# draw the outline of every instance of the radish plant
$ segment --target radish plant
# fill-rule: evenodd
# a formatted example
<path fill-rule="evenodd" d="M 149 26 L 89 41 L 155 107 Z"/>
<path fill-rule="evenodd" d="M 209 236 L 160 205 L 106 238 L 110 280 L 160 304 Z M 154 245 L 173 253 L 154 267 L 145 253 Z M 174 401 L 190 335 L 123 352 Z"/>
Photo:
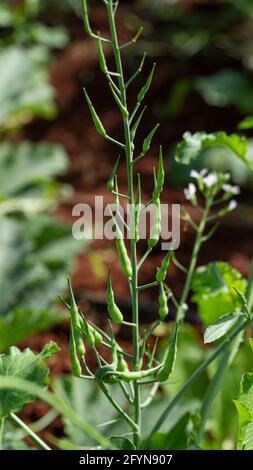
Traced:
<path fill-rule="evenodd" d="M 116 414 L 116 420 L 125 426 L 115 437 L 108 430 L 112 421 L 100 423 L 99 429 L 85 421 L 75 411 L 69 400 L 62 399 L 56 386 L 53 394 L 40 387 L 46 384 L 37 373 L 33 374 L 30 369 L 29 353 L 11 349 L 0 359 L 0 442 L 4 443 L 6 420 L 10 419 L 32 438 L 38 447 L 48 450 L 49 446 L 36 436 L 35 432 L 18 419 L 15 414 L 29 400 L 36 396 L 43 399 L 58 412 L 90 438 L 97 448 L 140 449 L 165 449 L 201 447 L 208 417 L 224 376 L 234 357 L 245 330 L 252 324 L 253 294 L 253 269 L 247 281 L 226 263 L 211 263 L 207 266 L 197 267 L 198 257 L 203 244 L 207 243 L 217 229 L 222 218 L 237 207 L 235 199 L 239 192 L 239 187 L 231 184 L 229 175 L 225 173 L 191 170 L 191 181 L 185 191 L 187 206 L 182 212 L 182 219 L 191 226 L 195 236 L 191 258 L 187 267 L 183 266 L 176 257 L 174 239 L 157 271 L 153 282 L 142 286 L 139 281 L 140 272 L 145 262 L 160 239 L 162 224 L 160 199 L 165 180 L 163 152 L 161 147 L 157 160 L 157 167 L 154 171 L 154 186 L 149 202 L 142 201 L 141 177 L 136 170 L 136 164 L 147 155 L 158 125 L 148 130 L 144 137 L 141 151 L 137 151 L 135 139 L 145 109 L 142 104 L 151 87 L 156 65 L 150 70 L 141 89 L 137 94 L 136 106 L 130 110 L 127 97 L 128 88 L 143 70 L 144 59 L 132 77 L 126 79 L 122 59 L 122 51 L 136 42 L 142 30 L 127 44 L 119 44 L 116 23 L 118 3 L 112 0 L 103 0 L 107 13 L 110 35 L 106 37 L 93 33 L 89 19 L 87 1 L 83 0 L 83 12 L 84 24 L 87 34 L 97 42 L 100 66 L 121 116 L 124 138 L 121 142 L 108 134 L 93 104 L 88 90 L 84 90 L 86 101 L 95 126 L 100 136 L 112 143 L 124 153 L 128 190 L 127 194 L 122 194 L 118 185 L 117 174 L 119 159 L 115 160 L 108 186 L 116 201 L 111 212 L 111 221 L 115 231 L 115 243 L 123 273 L 128 282 L 132 309 L 131 322 L 125 320 L 124 312 L 119 308 L 114 292 L 113 277 L 109 271 L 106 297 L 108 320 L 108 329 L 104 331 L 90 321 L 77 305 L 71 284 L 68 279 L 69 301 L 61 298 L 70 314 L 69 354 L 73 375 L 84 382 L 84 390 L 94 385 L 99 388 L 104 400 Z M 204 338 L 206 345 L 218 341 L 218 345 L 208 355 L 171 398 L 155 421 L 142 419 L 164 385 L 169 386 L 180 348 L 179 340 L 192 290 L 202 320 L 206 327 Z M 169 425 L 170 416 L 184 396 L 215 360 L 216 369 L 204 395 L 200 410 L 200 417 L 189 440 L 185 439 L 183 443 L 170 444 L 173 431 Z M 226 146 L 249 166 L 246 154 L 246 140 L 240 136 L 221 132 L 210 134 L 200 132 L 195 134 L 185 133 L 176 150 L 176 160 L 188 165 L 201 151 L 214 146 Z M 154 289 L 158 294 L 157 320 L 142 334 L 139 316 L 139 294 L 145 289 Z M 162 355 L 157 345 L 158 337 L 150 349 L 150 336 L 156 336 L 157 328 L 168 316 L 170 303 L 174 304 L 176 314 Z M 140 217 L 142 207 L 153 206 L 152 224 L 144 255 L 139 255 Z M 168 281 L 168 274 L 171 263 L 184 272 L 185 278 L 180 299 L 171 291 Z M 125 242 L 118 219 L 121 198 L 126 199 L 132 208 L 131 225 L 124 223 L 129 236 L 129 248 Z M 132 329 L 132 352 L 125 351 L 118 342 L 114 332 L 114 325 Z M 115 70 L 111 71 L 105 58 L 104 46 L 111 47 L 115 63 Z M 87 346 L 93 350 L 96 367 L 92 370 L 86 359 Z M 189 422 L 181 415 L 176 424 L 183 434 Z M 247 398 L 243 389 L 237 406 L 242 412 Z M 18 356 L 27 367 L 17 369 L 13 356 Z M 243 428 L 238 447 L 242 449 L 247 437 Z M 36 372 L 41 356 L 32 357 Z M 188 206 L 193 207 L 198 216 L 194 218 Z M 249 410 L 247 424 L 251 424 L 252 414 Z M 161 429 L 165 424 L 170 431 L 166 434 Z M 103 352 L 108 349 L 110 358 Z M 54 345 L 50 352 L 57 352 Z"/>
<path fill-rule="evenodd" d="M 88 91 L 84 89 L 85 98 L 96 129 L 100 136 L 112 143 L 124 153 L 128 188 L 128 194 L 121 194 L 117 181 L 117 159 L 107 186 L 115 197 L 116 215 L 111 214 L 115 230 L 116 246 L 123 273 L 128 281 L 132 307 L 132 318 L 131 323 L 125 321 L 115 299 L 111 276 L 109 271 L 106 297 L 109 321 L 109 333 L 102 331 L 96 326 L 90 323 L 78 308 L 69 282 L 70 304 L 66 304 L 71 316 L 71 329 L 69 347 L 73 374 L 84 380 L 95 381 L 103 392 L 111 404 L 120 414 L 129 427 L 133 446 L 137 449 L 149 447 L 152 435 L 158 431 L 170 412 L 199 375 L 206 369 L 211 362 L 228 350 L 236 337 L 242 332 L 251 321 L 251 308 L 248 304 L 243 292 L 236 290 L 235 295 L 239 298 L 240 311 L 221 318 L 213 325 L 209 327 L 205 337 L 207 342 L 212 342 L 230 332 L 226 338 L 191 377 L 169 404 L 153 428 L 142 430 L 142 410 L 150 404 L 155 397 L 161 383 L 169 381 L 172 373 L 178 352 L 178 340 L 181 326 L 185 318 L 189 296 L 201 246 L 209 239 L 218 227 L 221 218 L 234 209 L 237 204 L 233 197 L 239 193 L 239 188 L 230 184 L 228 174 L 204 171 L 191 173 L 192 180 L 185 192 L 185 197 L 201 214 L 199 223 L 195 222 L 189 212 L 184 208 L 183 218 L 195 229 L 196 236 L 190 263 L 186 271 L 186 276 L 181 298 L 177 300 L 166 283 L 167 273 L 171 259 L 185 271 L 177 261 L 173 249 L 169 250 L 157 272 L 154 282 L 147 285 L 139 285 L 139 273 L 146 260 L 159 241 L 161 232 L 161 214 L 160 197 L 164 184 L 164 173 L 163 152 L 161 147 L 158 162 L 158 168 L 154 172 L 154 189 L 150 200 L 146 205 L 153 204 L 154 216 L 145 254 L 140 258 L 137 250 L 139 238 L 139 218 L 141 207 L 141 178 L 138 174 L 136 183 L 136 163 L 146 156 L 158 126 L 154 126 L 144 139 L 141 152 L 136 152 L 135 138 L 144 110 L 142 103 L 151 87 L 156 65 L 154 64 L 137 96 L 136 104 L 133 110 L 129 108 L 127 96 L 128 88 L 142 71 L 145 59 L 132 77 L 125 79 L 121 50 L 135 43 L 140 35 L 141 29 L 128 44 L 119 44 L 116 22 L 118 3 L 111 0 L 103 0 L 107 13 L 110 34 L 108 38 L 93 33 L 89 19 L 87 1 L 83 0 L 83 16 L 86 33 L 97 42 L 101 70 L 106 77 L 108 84 L 121 116 L 124 133 L 124 139 L 121 143 L 108 134 L 93 104 Z M 242 158 L 242 153 L 245 149 L 245 140 L 239 136 L 222 133 L 212 134 L 199 133 L 192 137 L 187 133 L 177 148 L 177 158 L 185 163 L 204 146 L 225 145 Z M 139 315 L 139 294 L 142 290 L 159 287 L 159 306 L 158 319 L 141 337 Z M 163 358 L 158 358 L 156 354 L 156 345 L 150 352 L 147 342 L 158 324 L 165 319 L 169 311 L 168 303 L 170 299 L 176 307 L 176 314 L 171 334 Z M 131 227 L 127 226 L 128 233 L 131 229 L 130 247 L 128 251 L 116 217 L 121 198 L 125 198 L 133 209 L 133 214 Z M 125 353 L 116 340 L 111 323 L 132 328 L 132 354 Z M 215 396 L 215 387 L 222 377 L 218 370 L 214 380 L 214 390 L 207 397 L 204 417 L 201 422 L 198 443 L 201 439 L 209 409 Z M 84 339 L 93 349 L 97 363 L 97 370 L 92 373 L 85 360 Z M 112 385 L 120 387 L 128 403 L 127 411 L 115 400 Z M 104 44 L 111 47 L 115 63 L 115 70 L 111 71 L 107 63 L 104 52 Z M 107 361 L 100 351 L 101 344 L 111 350 L 111 362 Z M 142 439 L 146 432 L 146 439 Z"/>

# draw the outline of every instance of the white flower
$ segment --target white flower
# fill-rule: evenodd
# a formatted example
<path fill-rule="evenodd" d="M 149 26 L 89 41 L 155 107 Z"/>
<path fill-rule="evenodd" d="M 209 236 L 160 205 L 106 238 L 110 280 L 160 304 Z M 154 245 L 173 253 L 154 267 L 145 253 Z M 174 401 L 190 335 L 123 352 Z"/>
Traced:
<path fill-rule="evenodd" d="M 222 187 L 222 189 L 226 192 L 231 194 L 236 195 L 240 194 L 240 190 L 239 186 L 233 186 L 229 184 L 224 184 Z"/>
<path fill-rule="evenodd" d="M 238 205 L 236 200 L 232 200 L 229 202 L 228 209 L 229 212 L 234 210 L 235 208 L 236 210 L 237 205 Z"/>
<path fill-rule="evenodd" d="M 192 171 L 191 169 L 190 175 L 192 178 L 199 179 L 205 176 L 208 172 L 209 171 L 205 168 L 203 169 L 199 172 L 193 169 Z"/>
<path fill-rule="evenodd" d="M 188 188 L 185 188 L 184 190 L 185 198 L 188 200 L 192 200 L 194 197 L 196 193 L 196 187 L 193 183 L 189 183 Z"/>
<path fill-rule="evenodd" d="M 218 182 L 218 178 L 216 174 L 212 173 L 211 173 L 204 178 L 203 179 L 203 183 L 209 188 L 213 186 Z"/>
<path fill-rule="evenodd" d="M 189 307 L 185 302 L 182 306 L 183 311 L 185 311 L 185 312 L 189 310 Z"/>

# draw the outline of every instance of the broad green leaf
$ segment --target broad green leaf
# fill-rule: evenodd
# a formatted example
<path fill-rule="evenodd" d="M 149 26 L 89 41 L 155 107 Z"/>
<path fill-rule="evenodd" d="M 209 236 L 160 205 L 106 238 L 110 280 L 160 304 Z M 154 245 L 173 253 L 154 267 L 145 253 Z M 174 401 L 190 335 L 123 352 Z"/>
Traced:
<path fill-rule="evenodd" d="M 240 311 L 241 305 L 234 288 L 235 287 L 243 293 L 245 293 L 246 287 L 246 282 L 238 271 L 225 262 L 214 262 L 207 265 L 197 268 L 193 277 L 192 286 L 193 293 L 192 300 L 198 305 L 198 312 L 205 325 L 208 325 L 216 321 L 218 318 L 227 313 Z"/>
<path fill-rule="evenodd" d="M 0 353 L 6 351 L 11 345 L 18 344 L 26 338 L 42 331 L 49 329 L 62 321 L 67 317 L 60 311 L 52 310 L 17 310 L 9 311 L 6 315 L 0 315 Z"/>
<path fill-rule="evenodd" d="M 253 128 L 253 116 L 249 116 L 245 117 L 238 125 L 238 128 L 241 130 L 247 130 Z"/>
<path fill-rule="evenodd" d="M 0 218 L 0 289 L 1 293 L 0 302 L 0 316 L 14 310 L 44 310 L 51 306 L 57 294 L 65 288 L 66 273 L 71 267 L 73 257 L 84 245 L 83 241 L 79 242 L 73 239 L 70 228 L 62 225 L 50 218 L 41 215 L 38 219 L 27 220 L 5 217 Z"/>
<path fill-rule="evenodd" d="M 248 160 L 246 156 L 247 146 L 247 140 L 243 137 L 233 134 L 229 135 L 224 132 L 220 132 L 209 134 L 203 132 L 199 132 L 192 134 L 189 132 L 184 133 L 182 141 L 177 145 L 176 149 L 175 158 L 179 163 L 188 164 L 194 159 L 198 157 L 203 151 L 211 147 L 216 146 L 224 146 L 233 152 L 237 156 L 245 162 L 249 166 L 253 166 Z"/>
<path fill-rule="evenodd" d="M 239 425 L 237 443 L 237 450 L 253 450 L 253 373 L 247 373 L 243 375 L 240 387 L 240 394 L 238 399 L 234 401 L 236 407 L 238 412 L 239 421 Z"/>
<path fill-rule="evenodd" d="M 32 53 L 33 51 L 29 51 L 15 46 L 4 49 L 0 53 L 0 68 L 1 72 L 0 79 L 0 100 L 1 104 L 0 111 L 0 129 L 6 130 L 19 127 L 25 122 L 30 122 L 36 116 L 47 118 L 53 118 L 56 113 L 56 108 L 54 102 L 54 91 L 47 78 L 47 64 L 38 61 Z M 18 80 L 13 78 L 18 76 Z"/>
<path fill-rule="evenodd" d="M 116 437 L 112 436 L 114 437 L 110 437 L 110 442 L 111 442 L 113 447 L 114 447 L 118 450 L 135 450 L 136 448 L 130 440 L 124 437 Z"/>
<path fill-rule="evenodd" d="M 24 195 L 28 190 L 32 186 L 36 185 L 38 188 L 46 182 L 52 180 L 52 178 L 63 173 L 66 169 L 68 164 L 68 158 L 65 149 L 58 145 L 53 145 L 46 142 L 41 142 L 36 144 L 26 141 L 17 144 L 10 142 L 4 142 L 0 144 L 0 194 L 1 198 L 6 198 Z M 36 199 L 36 194 L 34 191 L 34 196 Z"/>
<path fill-rule="evenodd" d="M 240 316 L 239 314 L 232 313 L 230 314 L 226 314 L 221 317 L 215 322 L 209 326 L 207 328 L 204 335 L 204 341 L 205 343 L 209 343 L 213 342 L 222 337 L 233 327 L 238 320 Z"/>
<path fill-rule="evenodd" d="M 215 74 L 197 78 L 195 82 L 195 87 L 209 105 L 218 107 L 233 106 L 237 107 L 243 114 L 252 112 L 253 104 L 253 90 L 250 78 L 243 70 L 238 70 L 230 68 L 225 68 L 215 73 Z"/>
<path fill-rule="evenodd" d="M 48 375 L 49 371 L 44 362 L 43 355 L 35 354 L 29 349 L 22 351 L 15 347 L 11 347 L 7 353 L 0 356 L 0 376 L 8 376 L 21 378 L 45 387 L 48 385 Z M 11 412 L 17 412 L 21 410 L 25 404 L 33 400 L 33 396 L 29 393 L 6 389 L 0 391 L 0 417 L 8 417 Z"/>
<path fill-rule="evenodd" d="M 150 443 L 148 450 L 183 450 L 187 448 L 189 436 L 188 427 L 190 420 L 190 415 L 191 414 L 187 413 L 181 417 L 171 430 L 167 433 L 163 433 L 159 432 L 155 433 L 151 438 Z"/>

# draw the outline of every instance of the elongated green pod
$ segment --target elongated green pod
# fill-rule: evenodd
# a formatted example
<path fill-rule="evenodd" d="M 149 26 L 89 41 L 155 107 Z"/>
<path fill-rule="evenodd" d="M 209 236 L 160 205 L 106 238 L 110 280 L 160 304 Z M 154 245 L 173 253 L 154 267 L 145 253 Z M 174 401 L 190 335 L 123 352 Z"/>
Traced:
<path fill-rule="evenodd" d="M 111 91 L 115 100 L 115 101 L 119 108 L 122 114 L 125 118 L 127 118 L 129 117 L 129 113 L 127 109 L 123 104 L 120 98 L 115 91 L 111 83 L 109 83 Z"/>
<path fill-rule="evenodd" d="M 137 99 L 138 103 L 141 103 L 147 93 L 148 92 L 152 82 L 155 69 L 156 65 L 155 63 L 154 63 L 150 73 L 147 80 L 145 84 L 142 88 L 138 95 Z"/>
<path fill-rule="evenodd" d="M 118 366 L 117 368 L 119 372 L 129 372 L 128 362 L 127 364 L 127 362 L 123 356 L 123 355 L 118 353 Z"/>
<path fill-rule="evenodd" d="M 77 355 L 76 346 L 73 332 L 73 328 L 71 324 L 69 343 L 69 353 L 70 361 L 72 372 L 75 377 L 80 377 L 82 373 L 80 362 Z"/>
<path fill-rule="evenodd" d="M 156 199 L 161 196 L 159 195 L 161 194 L 163 189 L 165 176 L 163 160 L 163 155 L 162 146 L 160 146 L 159 159 L 159 165 L 158 169 L 156 186 L 154 190 L 152 195 L 153 199 Z"/>
<path fill-rule="evenodd" d="M 154 212 L 154 223 L 152 224 L 150 236 L 148 240 L 148 244 L 149 248 L 153 248 L 158 242 L 160 238 L 161 230 L 161 214 L 160 199 L 158 198 L 153 202 Z"/>
<path fill-rule="evenodd" d="M 83 334 L 89 345 L 93 348 L 95 344 L 96 340 L 95 341 L 94 328 L 89 325 L 84 316 L 82 316 L 81 319 L 81 329 Z"/>
<path fill-rule="evenodd" d="M 120 155 L 119 155 L 114 166 L 109 180 L 108 181 L 107 186 L 110 192 L 111 190 L 111 193 L 114 189 L 115 185 L 115 178 L 118 167 L 118 166 L 120 159 Z"/>
<path fill-rule="evenodd" d="M 170 262 L 172 256 L 173 250 L 169 250 L 162 262 L 160 267 L 157 271 L 156 275 L 156 279 L 158 283 L 164 282 L 166 278 L 167 272 Z"/>
<path fill-rule="evenodd" d="M 169 312 L 168 303 L 168 301 L 164 288 L 162 281 L 160 284 L 159 301 L 159 316 L 161 321 L 163 321 L 165 319 Z"/>
<path fill-rule="evenodd" d="M 140 124 L 145 111 L 148 108 L 145 106 L 140 113 L 133 126 L 131 130 L 131 136 L 132 140 L 134 140 L 136 133 Z"/>
<path fill-rule="evenodd" d="M 95 344 L 102 344 L 103 342 L 103 338 L 102 334 L 93 327 L 90 324 L 89 327 L 90 327 L 93 334 L 95 340 Z"/>
<path fill-rule="evenodd" d="M 85 347 L 83 341 L 82 336 L 79 329 L 80 327 L 80 317 L 78 309 L 71 284 L 69 277 L 67 280 L 68 281 L 68 285 L 70 296 L 70 308 L 71 322 L 71 326 L 73 329 L 73 334 L 76 347 L 76 352 L 79 357 L 81 357 L 86 354 L 85 353 Z"/>
<path fill-rule="evenodd" d="M 122 372 L 118 373 L 118 378 L 119 378 L 124 381 L 127 382 L 135 381 L 143 379 L 147 377 L 149 377 L 155 374 L 159 368 L 159 366 L 157 366 L 155 367 L 150 369 L 138 371 L 136 371 Z"/>
<path fill-rule="evenodd" d="M 109 365 L 105 365 L 98 368 L 95 375 L 95 379 L 99 382 L 103 382 L 109 384 L 114 384 L 118 382 L 119 380 L 117 376 L 115 375 L 113 375 L 114 369 Z"/>
<path fill-rule="evenodd" d="M 95 126 L 97 131 L 102 137 L 106 138 L 107 136 L 106 132 L 101 121 L 96 112 L 94 108 L 87 92 L 85 88 L 84 87 L 84 92 L 87 103 L 93 120 Z"/>
<path fill-rule="evenodd" d="M 107 307 L 110 318 L 117 324 L 122 324 L 123 320 L 123 316 L 120 310 L 117 306 L 114 299 L 114 293 L 112 288 L 111 277 L 110 273 L 109 271 L 108 278 L 108 282 L 106 294 Z"/>
<path fill-rule="evenodd" d="M 107 66 L 105 57 L 103 48 L 102 39 L 101 41 L 100 33 L 98 33 L 98 40 L 97 38 L 98 44 L 98 52 L 100 65 L 101 71 L 105 74 L 107 74 Z"/>
<path fill-rule="evenodd" d="M 155 133 L 159 127 L 160 125 L 161 124 L 157 124 L 148 135 L 145 139 L 143 143 L 142 153 L 144 154 L 148 152 L 150 148 L 151 143 Z"/>
<path fill-rule="evenodd" d="M 120 260 L 122 269 L 124 274 L 127 278 L 131 278 L 132 276 L 132 267 L 124 241 L 122 232 L 121 231 L 114 216 L 112 213 L 112 218 L 115 225 L 116 235 L 116 246 L 117 250 Z"/>
<path fill-rule="evenodd" d="M 177 323 L 173 326 L 173 330 L 170 337 L 169 342 L 168 348 L 163 367 L 157 375 L 157 377 L 156 377 L 159 382 L 163 382 L 168 380 L 170 376 L 173 371 L 175 363 L 177 353 L 178 333 L 178 323 Z"/>
<path fill-rule="evenodd" d="M 135 238 L 136 244 L 139 240 L 139 224 L 140 220 L 141 202 L 141 185 L 140 174 L 138 174 L 138 180 L 137 191 L 135 209 L 135 226 L 134 224 L 135 232 Z"/>

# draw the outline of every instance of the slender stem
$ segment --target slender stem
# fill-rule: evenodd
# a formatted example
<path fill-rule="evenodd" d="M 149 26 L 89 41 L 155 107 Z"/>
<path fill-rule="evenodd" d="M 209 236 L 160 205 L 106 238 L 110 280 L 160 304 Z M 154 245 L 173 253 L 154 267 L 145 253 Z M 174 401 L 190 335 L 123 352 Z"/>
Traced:
<path fill-rule="evenodd" d="M 131 261 L 132 267 L 131 290 L 132 314 L 133 328 L 132 326 L 133 342 L 133 357 L 134 355 L 133 366 L 135 370 L 137 368 L 139 360 L 139 322 L 138 299 L 138 280 L 137 257 L 136 240 L 131 239 L 130 243 L 131 247 Z M 119 46 L 112 0 L 109 0 L 107 6 L 108 16 L 111 34 L 112 45 L 118 76 L 118 83 L 121 96 L 121 101 L 124 107 L 127 108 L 126 90 L 122 64 L 120 48 Z M 133 173 L 132 162 L 133 156 L 131 136 L 130 125 L 129 119 L 125 116 L 123 117 L 125 144 L 124 146 L 126 157 L 129 201 L 133 208 L 135 201 L 134 197 L 133 178 Z M 135 421 L 134 444 L 138 450 L 140 443 L 141 413 L 140 404 L 140 390 L 136 381 L 134 384 L 134 409 Z"/>
<path fill-rule="evenodd" d="M 136 424 L 120 406 L 114 399 L 106 387 L 102 382 L 98 382 L 101 389 L 105 395 L 112 405 L 121 415 L 128 424 L 132 427 L 135 432 L 137 427 L 137 425 Z"/>
<path fill-rule="evenodd" d="M 189 293 L 191 287 L 192 279 L 196 266 L 199 253 L 203 240 L 203 235 L 206 225 L 208 216 L 212 203 L 212 199 L 207 199 L 205 207 L 203 213 L 202 218 L 199 225 L 195 241 L 191 259 L 184 286 L 183 290 L 177 311 L 176 316 L 176 321 L 183 321 L 185 316 L 184 304 L 186 303 Z"/>
<path fill-rule="evenodd" d="M 194 372 L 191 376 L 169 403 L 151 431 L 147 440 L 144 448 L 149 444 L 152 434 L 158 431 L 162 425 L 165 421 L 172 410 L 179 402 L 192 385 L 214 360 L 230 345 L 234 338 L 250 324 L 250 320 L 246 319 L 236 327 L 233 331 L 210 355 Z"/>
<path fill-rule="evenodd" d="M 144 285 L 139 286 L 138 288 L 139 292 L 141 290 L 145 290 L 150 288 L 155 287 L 159 284 L 157 281 L 154 281 L 154 282 Z"/>
<path fill-rule="evenodd" d="M 10 414 L 11 418 L 18 426 L 22 428 L 31 439 L 40 449 L 45 450 L 51 450 L 49 446 L 38 436 L 34 433 L 32 429 L 28 426 L 17 416 L 13 413 Z"/>
<path fill-rule="evenodd" d="M 229 364 L 230 354 L 230 348 L 226 348 L 221 356 L 219 364 L 215 374 L 208 388 L 203 401 L 201 409 L 201 420 L 196 440 L 196 444 L 199 445 L 203 437 L 206 422 L 208 418 L 212 406 L 216 396 L 219 390 L 221 382 L 224 377 L 225 373 L 227 370 Z"/>
<path fill-rule="evenodd" d="M 4 430 L 5 418 L 3 418 L 5 417 L 1 418 L 0 423 L 0 450 L 3 450 L 3 440 Z"/>

